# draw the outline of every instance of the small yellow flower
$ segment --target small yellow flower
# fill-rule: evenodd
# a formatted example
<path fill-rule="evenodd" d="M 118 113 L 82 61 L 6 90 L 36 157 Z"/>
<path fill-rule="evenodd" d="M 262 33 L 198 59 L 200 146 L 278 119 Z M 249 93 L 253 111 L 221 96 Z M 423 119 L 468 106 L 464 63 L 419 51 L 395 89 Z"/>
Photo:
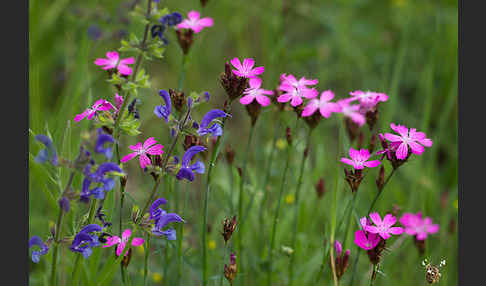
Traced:
<path fill-rule="evenodd" d="M 453 205 L 456 210 L 458 209 L 458 200 L 456 200 L 458 199 L 454 200 Z"/>
<path fill-rule="evenodd" d="M 152 278 L 155 283 L 158 283 L 162 281 L 162 275 L 156 272 L 152 274 Z"/>
<path fill-rule="evenodd" d="M 208 244 L 208 248 L 211 250 L 214 250 L 216 247 L 216 242 L 213 240 L 209 240 Z"/>
<path fill-rule="evenodd" d="M 276 147 L 280 150 L 282 150 L 286 148 L 287 146 L 287 141 L 285 139 L 281 138 L 279 138 L 276 142 Z"/>
<path fill-rule="evenodd" d="M 290 195 L 286 195 L 285 200 L 286 203 L 288 204 L 292 204 L 295 200 L 295 198 L 293 194 L 288 194 Z"/>

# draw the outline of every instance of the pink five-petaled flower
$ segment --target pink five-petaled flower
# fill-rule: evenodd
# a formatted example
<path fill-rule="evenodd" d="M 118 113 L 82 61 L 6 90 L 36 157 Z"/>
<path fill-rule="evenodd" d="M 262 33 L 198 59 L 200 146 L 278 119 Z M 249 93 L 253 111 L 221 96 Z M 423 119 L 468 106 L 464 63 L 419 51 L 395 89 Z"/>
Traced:
<path fill-rule="evenodd" d="M 307 105 L 304 109 L 302 113 L 302 117 L 312 116 L 318 108 L 321 115 L 326 118 L 330 117 L 331 113 L 336 112 L 340 112 L 340 106 L 333 102 L 328 102 L 334 98 L 334 93 L 329 90 L 322 92 L 319 99 L 312 99 Z"/>
<path fill-rule="evenodd" d="M 283 73 L 280 77 L 280 81 L 281 81 L 280 87 L 287 85 L 294 86 L 292 87 L 299 88 L 305 88 L 309 89 L 308 85 L 315 85 L 319 82 L 318 81 L 317 79 L 306 79 L 305 77 L 301 77 L 298 81 L 293 74 L 288 74 L 290 75 L 284 74 Z"/>
<path fill-rule="evenodd" d="M 149 137 L 143 144 L 139 142 L 135 145 L 130 145 L 129 148 L 135 152 L 129 154 L 123 157 L 120 161 L 124 163 L 130 160 L 140 154 L 139 160 L 141 168 L 144 169 L 146 166 L 151 165 L 151 161 L 146 154 L 155 155 L 160 155 L 164 153 L 162 149 L 164 147 L 160 144 L 154 145 L 157 141 L 153 137 Z"/>
<path fill-rule="evenodd" d="M 78 122 L 87 117 L 88 120 L 91 120 L 95 115 L 97 111 L 105 111 L 109 110 L 114 107 L 111 103 L 103 99 L 100 99 L 94 103 L 92 107 L 86 109 L 85 111 L 80 114 L 78 114 L 74 117 L 74 121 Z"/>
<path fill-rule="evenodd" d="M 270 104 L 270 99 L 266 96 L 264 95 L 272 95 L 274 92 L 271 90 L 267 90 L 260 88 L 261 86 L 262 80 L 259 78 L 251 78 L 249 81 L 249 85 L 250 87 L 245 90 L 244 93 L 245 95 L 241 98 L 240 99 L 240 103 L 244 105 L 248 105 L 249 104 L 255 100 L 262 106 L 266 106 Z"/>
<path fill-rule="evenodd" d="M 376 234 L 372 233 L 367 233 L 363 230 L 359 230 L 355 232 L 355 244 L 362 248 L 366 250 L 370 250 L 376 247 L 380 241 L 380 237 Z"/>
<path fill-rule="evenodd" d="M 106 53 L 106 58 L 98 58 L 94 61 L 95 65 L 102 66 L 102 69 L 105 70 L 115 69 L 116 68 L 121 75 L 130 75 L 132 72 L 132 68 L 129 67 L 128 64 L 134 64 L 136 60 L 132 57 L 127 58 L 123 59 L 120 60 L 118 52 L 114 51 L 111 51 Z"/>
<path fill-rule="evenodd" d="M 416 240 L 425 240 L 429 234 L 433 234 L 439 232 L 439 224 L 432 224 L 432 220 L 429 216 L 422 219 L 422 215 L 420 211 L 419 213 L 415 214 L 411 213 L 405 213 L 400 219 L 400 223 L 405 226 L 405 233 L 412 236 L 416 236 Z"/>
<path fill-rule="evenodd" d="M 374 107 L 380 102 L 384 102 L 388 100 L 388 96 L 384 93 L 380 93 L 368 91 L 366 92 L 359 90 L 357 90 L 349 93 L 351 94 L 353 100 L 359 100 L 360 103 L 363 110 L 366 111 Z"/>
<path fill-rule="evenodd" d="M 408 148 L 410 147 L 412 153 L 420 155 L 424 152 L 424 147 L 431 147 L 433 143 L 431 139 L 426 138 L 426 134 L 422 132 L 417 132 L 415 128 L 410 128 L 410 131 L 406 126 L 400 125 L 395 125 L 394 123 L 390 123 L 391 129 L 400 134 L 400 136 L 390 133 L 386 133 L 384 136 L 387 140 L 391 142 L 393 148 L 394 147 L 398 146 L 395 153 L 398 160 L 402 160 L 407 158 L 408 152 Z"/>
<path fill-rule="evenodd" d="M 177 29 L 189 29 L 193 30 L 194 33 L 198 33 L 206 27 L 210 27 L 213 26 L 214 22 L 212 18 L 208 17 L 200 19 L 200 13 L 196 11 L 193 10 L 188 13 L 188 19 L 184 19 L 181 23 L 176 26 Z"/>
<path fill-rule="evenodd" d="M 130 229 L 126 229 L 122 234 L 122 238 L 120 240 L 120 237 L 116 236 L 112 236 L 107 238 L 106 244 L 102 245 L 102 247 L 110 247 L 114 245 L 117 245 L 116 251 L 116 255 L 119 256 L 121 255 L 125 247 L 131 236 L 132 231 Z M 134 246 L 139 246 L 143 244 L 144 243 L 144 239 L 143 238 L 133 237 L 131 245 Z M 128 254 L 128 250 L 125 254 L 125 256 Z"/>
<path fill-rule="evenodd" d="M 311 88 L 306 85 L 313 85 L 317 84 L 318 80 L 310 80 L 303 77 L 298 80 L 292 75 L 282 74 L 280 78 L 281 82 L 279 86 L 279 90 L 284 92 L 278 97 L 277 101 L 281 103 L 290 101 L 291 105 L 295 107 L 299 105 L 303 102 L 302 96 L 309 99 L 315 98 L 318 94 L 318 92 L 315 88 Z"/>
<path fill-rule="evenodd" d="M 352 105 L 349 103 L 355 100 L 351 98 L 346 98 L 348 99 L 344 99 L 337 101 L 337 103 L 340 107 L 341 111 L 340 111 L 344 116 L 349 118 L 360 127 L 365 124 L 366 120 L 365 116 L 361 113 L 360 112 L 360 105 Z"/>
<path fill-rule="evenodd" d="M 351 158 L 352 159 L 346 158 L 341 158 L 340 162 L 353 166 L 356 170 L 360 170 L 365 168 L 363 167 L 373 168 L 371 167 L 376 167 L 382 163 L 378 160 L 367 161 L 370 157 L 370 152 L 366 149 L 356 150 L 351 147 L 349 150 L 349 154 Z"/>
<path fill-rule="evenodd" d="M 233 74 L 240 77 L 249 78 L 254 78 L 263 73 L 264 71 L 264 67 L 262 66 L 253 68 L 255 61 L 251 58 L 246 58 L 243 60 L 243 64 L 242 65 L 239 59 L 235 57 L 230 61 L 232 65 L 235 69 L 232 69 Z"/>
<path fill-rule="evenodd" d="M 374 212 L 369 215 L 372 221 L 376 225 L 365 225 L 364 230 L 370 233 L 375 233 L 381 236 L 385 240 L 392 236 L 390 234 L 397 235 L 401 235 L 405 230 L 401 227 L 392 227 L 397 221 L 396 217 L 391 214 L 386 214 L 382 220 L 378 213 Z"/>

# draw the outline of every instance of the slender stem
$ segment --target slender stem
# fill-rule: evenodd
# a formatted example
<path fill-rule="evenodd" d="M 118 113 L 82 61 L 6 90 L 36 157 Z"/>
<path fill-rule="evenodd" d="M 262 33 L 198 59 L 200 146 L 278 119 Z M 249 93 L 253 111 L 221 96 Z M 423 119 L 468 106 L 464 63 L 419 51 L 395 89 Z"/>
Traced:
<path fill-rule="evenodd" d="M 373 266 L 373 270 L 370 277 L 370 281 L 369 286 L 372 286 L 375 280 L 377 271 L 378 269 L 378 264 L 376 264 Z"/>
<path fill-rule="evenodd" d="M 223 249 L 222 264 L 220 265 L 224 266 L 225 264 L 226 255 L 227 251 L 227 243 L 225 243 Z M 223 286 L 224 274 L 222 274 L 220 278 L 220 286 Z"/>
<path fill-rule="evenodd" d="M 310 128 L 306 140 L 306 145 L 304 150 L 302 156 L 300 167 L 298 180 L 295 193 L 295 199 L 294 216 L 293 229 L 292 234 L 291 247 L 294 251 L 290 258 L 289 269 L 289 285 L 293 285 L 294 268 L 294 264 L 296 255 L 296 250 L 295 245 L 296 241 L 297 227 L 299 210 L 299 206 L 300 192 L 303 180 L 303 173 L 305 166 L 305 162 L 308 156 L 308 152 L 311 141 L 311 137 L 313 129 L 314 128 Z"/>
<path fill-rule="evenodd" d="M 208 203 L 210 191 L 212 177 L 211 175 L 216 162 L 216 160 L 221 148 L 220 148 L 223 135 L 219 136 L 214 147 L 213 148 L 209 166 L 207 174 L 207 178 L 206 189 L 204 197 L 203 218 L 202 231 L 201 229 L 202 252 L 202 285 L 205 286 L 207 285 L 208 276 L 207 261 L 207 233 L 208 211 Z M 222 128 L 224 130 L 225 122 L 228 117 L 225 117 L 222 122 Z M 229 106 L 231 108 L 231 102 Z"/>
<path fill-rule="evenodd" d="M 145 247 L 144 251 L 145 249 L 144 270 L 144 286 L 147 285 L 148 266 L 149 262 L 150 246 L 150 234 L 146 233 Z"/>
<path fill-rule="evenodd" d="M 187 56 L 183 53 L 182 57 L 181 70 L 179 75 L 178 88 L 179 91 L 183 91 L 182 90 L 185 78 L 185 72 L 187 61 Z"/>
<path fill-rule="evenodd" d="M 334 253 L 333 242 L 331 242 L 330 250 L 331 264 L 332 274 L 333 278 L 334 286 L 338 286 L 339 284 L 336 273 L 336 268 L 335 264 Z"/>

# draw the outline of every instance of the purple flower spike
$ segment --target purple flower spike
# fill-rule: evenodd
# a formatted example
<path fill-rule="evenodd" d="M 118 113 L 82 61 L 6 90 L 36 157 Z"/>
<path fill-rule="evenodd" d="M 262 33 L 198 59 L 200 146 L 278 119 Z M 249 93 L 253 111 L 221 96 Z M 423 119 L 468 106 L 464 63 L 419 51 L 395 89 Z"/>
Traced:
<path fill-rule="evenodd" d="M 110 147 L 106 147 L 105 149 L 104 144 L 107 143 L 113 143 L 114 141 L 113 137 L 110 135 L 103 132 L 102 128 L 100 128 L 96 131 L 98 132 L 98 137 L 95 146 L 94 151 L 97 153 L 103 154 L 107 159 L 111 159 L 113 154 L 112 152 L 112 148 Z"/>
<path fill-rule="evenodd" d="M 84 227 L 75 237 L 70 247 L 70 251 L 82 253 L 84 258 L 88 258 L 92 253 L 92 248 L 100 245 L 97 235 L 91 233 L 103 231 L 101 226 L 95 224 L 91 224 Z"/>
<path fill-rule="evenodd" d="M 152 230 L 152 233 L 157 236 L 165 235 L 168 240 L 176 240 L 176 232 L 172 227 L 166 230 L 162 230 L 170 223 L 175 222 L 184 222 L 184 220 L 178 215 L 174 213 L 168 213 L 160 208 L 158 207 L 162 204 L 166 204 L 168 202 L 163 198 L 159 198 L 152 203 L 150 210 L 150 220 L 154 220 L 155 224 Z"/>
<path fill-rule="evenodd" d="M 214 136 L 221 136 L 222 134 L 222 127 L 217 123 L 215 123 L 209 127 L 207 126 L 212 123 L 213 120 L 220 117 L 224 118 L 230 115 L 225 112 L 221 110 L 215 109 L 213 109 L 204 115 L 199 126 L 198 133 L 201 136 L 208 134 L 212 134 Z"/>
<path fill-rule="evenodd" d="M 155 108 L 154 112 L 157 117 L 162 118 L 167 122 L 169 121 L 169 117 L 171 113 L 171 102 L 169 93 L 165 90 L 161 90 L 160 89 L 159 94 L 163 99 L 165 103 L 165 106 L 160 105 L 155 107 Z"/>
<path fill-rule="evenodd" d="M 40 260 L 40 256 L 47 254 L 49 249 L 48 247 L 42 240 L 39 236 L 33 235 L 29 241 L 29 249 L 33 247 L 33 246 L 37 246 L 40 247 L 40 250 L 33 250 L 31 254 L 31 258 L 34 263 L 38 263 Z"/>
<path fill-rule="evenodd" d="M 35 157 L 35 161 L 42 164 L 48 160 L 52 165 L 57 166 L 58 164 L 58 159 L 56 150 L 53 143 L 51 139 L 45 135 L 39 134 L 34 137 L 35 140 L 42 143 L 46 148 L 39 151 L 38 155 Z"/>
<path fill-rule="evenodd" d="M 204 163 L 198 160 L 194 164 L 190 165 L 193 156 L 198 153 L 207 149 L 203 146 L 191 146 L 185 153 L 182 158 L 182 165 L 179 171 L 175 177 L 179 180 L 186 179 L 190 181 L 194 181 L 194 172 L 197 173 L 202 174 L 205 172 L 205 168 Z"/>
<path fill-rule="evenodd" d="M 86 177 L 83 181 L 82 188 L 80 195 L 80 200 L 83 202 L 88 202 L 91 195 L 92 195 L 97 199 L 104 199 L 106 191 L 109 191 L 115 187 L 115 181 L 111 178 L 105 178 L 106 174 L 113 171 L 118 172 L 122 171 L 118 165 L 112 162 L 108 162 L 100 165 L 97 170 L 93 173 L 91 173 L 91 164 L 86 165 L 84 172 Z M 89 190 L 91 183 L 101 183 L 101 186 L 90 189 Z"/>

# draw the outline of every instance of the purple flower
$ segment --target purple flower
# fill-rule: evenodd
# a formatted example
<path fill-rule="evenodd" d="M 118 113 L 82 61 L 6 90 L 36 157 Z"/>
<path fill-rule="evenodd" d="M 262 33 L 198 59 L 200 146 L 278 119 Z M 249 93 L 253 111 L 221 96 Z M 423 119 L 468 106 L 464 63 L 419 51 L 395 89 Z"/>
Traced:
<path fill-rule="evenodd" d="M 367 232 L 379 234 L 385 240 L 392 236 L 390 234 L 396 235 L 401 235 L 405 230 L 401 227 L 392 227 L 397 221 L 396 217 L 391 214 L 386 214 L 382 220 L 378 213 L 374 212 L 369 215 L 371 219 L 375 226 L 370 225 L 366 225 L 364 228 Z"/>
<path fill-rule="evenodd" d="M 113 137 L 110 135 L 103 132 L 102 128 L 98 128 L 97 130 L 98 134 L 98 138 L 97 138 L 94 150 L 97 153 L 103 154 L 107 159 L 111 159 L 112 155 L 113 155 L 111 147 L 106 147 L 105 149 L 104 144 L 107 143 L 113 143 L 114 141 Z"/>
<path fill-rule="evenodd" d="M 100 165 L 95 172 L 91 173 L 91 164 L 86 165 L 84 170 L 85 178 L 83 181 L 82 188 L 80 196 L 81 201 L 85 202 L 89 201 L 89 197 L 92 195 L 97 199 L 104 199 L 105 192 L 111 190 L 115 185 L 115 181 L 111 178 L 105 178 L 106 173 L 114 171 L 118 172 L 122 171 L 118 165 L 112 162 L 108 162 Z M 103 185 L 91 189 L 90 188 L 91 183 L 100 183 Z"/>
<path fill-rule="evenodd" d="M 33 235 L 29 241 L 29 249 L 33 247 L 33 246 L 37 246 L 41 249 L 39 250 L 33 250 L 31 254 L 31 258 L 34 263 L 38 263 L 40 260 L 40 256 L 47 254 L 49 249 L 48 247 L 42 240 L 39 236 Z"/>
<path fill-rule="evenodd" d="M 370 250 L 374 248 L 379 244 L 380 238 L 377 234 L 371 233 L 367 233 L 363 230 L 359 230 L 355 232 L 355 244 L 359 246 L 361 248 L 366 250 Z"/>
<path fill-rule="evenodd" d="M 164 25 L 169 26 L 175 26 L 182 22 L 183 18 L 181 14 L 177 12 L 175 12 L 171 13 L 164 16 L 158 21 Z"/>
<path fill-rule="evenodd" d="M 439 232 L 439 224 L 432 224 L 432 220 L 429 216 L 422 219 L 422 215 L 420 211 L 419 213 L 415 214 L 411 213 L 405 213 L 399 220 L 401 224 L 405 226 L 405 233 L 412 236 L 416 236 L 416 240 L 425 240 L 429 234 L 433 234 Z"/>
<path fill-rule="evenodd" d="M 167 122 L 169 121 L 169 117 L 171 113 L 171 102 L 169 93 L 165 90 L 161 90 L 160 89 L 159 94 L 163 99 L 165 103 L 165 106 L 159 105 L 155 107 L 154 112 L 157 117 L 162 118 Z"/>
<path fill-rule="evenodd" d="M 166 229 L 168 230 L 163 230 L 169 223 L 174 222 L 183 222 L 183 219 L 178 215 L 174 213 L 169 213 L 158 207 L 163 204 L 165 205 L 168 201 L 163 198 L 159 198 L 153 202 L 150 208 L 150 220 L 154 220 L 155 224 L 152 230 L 152 233 L 157 236 L 164 235 L 169 240 L 176 240 L 176 231 L 172 228 Z"/>
<path fill-rule="evenodd" d="M 349 154 L 351 158 L 352 159 L 346 158 L 341 158 L 341 162 L 352 166 L 357 170 L 363 169 L 366 167 L 370 168 L 375 167 L 377 167 L 381 162 L 377 160 L 368 161 L 368 160 L 370 156 L 369 151 L 366 149 L 356 150 L 351 147 L 349 150 Z"/>
<path fill-rule="evenodd" d="M 213 120 L 220 117 L 225 118 L 226 116 L 230 116 L 230 115 L 221 110 L 215 109 L 213 109 L 205 114 L 202 119 L 197 132 L 201 136 L 208 134 L 212 134 L 214 136 L 221 136 L 223 131 L 221 125 L 217 123 L 215 123 L 209 127 L 207 126 L 212 123 Z"/>
<path fill-rule="evenodd" d="M 89 224 L 82 229 L 74 238 L 70 247 L 70 251 L 82 253 L 83 257 L 88 258 L 92 253 L 92 248 L 100 245 L 97 235 L 93 233 L 102 231 L 102 227 L 96 224 Z"/>
<path fill-rule="evenodd" d="M 97 40 L 102 37 L 102 32 L 100 28 L 96 25 L 92 25 L 88 27 L 87 32 L 88 36 L 93 40 Z"/>
<path fill-rule="evenodd" d="M 190 181 L 194 181 L 194 172 L 196 173 L 203 174 L 205 171 L 205 167 L 203 162 L 197 160 L 194 164 L 190 165 L 192 158 L 194 155 L 207 149 L 203 146 L 191 146 L 185 153 L 182 158 L 182 165 L 179 171 L 175 177 L 179 180 L 186 179 Z M 178 163 L 178 159 L 176 156 L 176 163 Z"/>
<path fill-rule="evenodd" d="M 52 165 L 57 166 L 58 164 L 58 159 L 56 150 L 53 143 L 51 139 L 45 135 L 39 134 L 34 137 L 35 140 L 41 142 L 46 148 L 39 151 L 38 155 L 35 158 L 35 162 L 40 163 L 42 164 L 48 160 Z"/>
<path fill-rule="evenodd" d="M 425 133 L 421 132 L 417 132 L 415 128 L 410 128 L 410 131 L 406 126 L 400 125 L 395 125 L 394 123 L 390 123 L 391 129 L 398 133 L 400 136 L 393 134 L 389 133 L 385 133 L 384 137 L 391 142 L 392 147 L 397 148 L 395 153 L 398 160 L 403 160 L 408 157 L 409 146 L 412 153 L 417 155 L 421 155 L 425 150 L 424 146 L 427 147 L 431 147 L 433 143 L 431 139 L 427 138 Z"/>
<path fill-rule="evenodd" d="M 68 198 L 64 196 L 62 198 L 58 200 L 59 207 L 66 213 L 69 211 L 70 207 L 70 202 Z"/>

